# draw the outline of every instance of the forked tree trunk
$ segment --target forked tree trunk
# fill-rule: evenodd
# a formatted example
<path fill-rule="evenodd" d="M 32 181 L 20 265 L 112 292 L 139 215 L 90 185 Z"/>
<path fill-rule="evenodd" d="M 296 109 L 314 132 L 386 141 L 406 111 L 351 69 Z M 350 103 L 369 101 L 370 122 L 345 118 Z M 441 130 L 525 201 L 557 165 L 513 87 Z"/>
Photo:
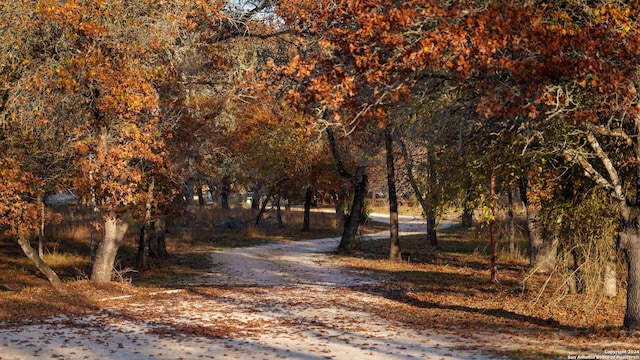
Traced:
<path fill-rule="evenodd" d="M 347 217 L 344 225 L 344 229 L 339 248 L 343 250 L 350 250 L 356 247 L 356 237 L 359 226 L 361 222 L 362 212 L 364 207 L 364 203 L 368 188 L 368 177 L 364 168 L 359 168 L 356 172 L 353 182 L 354 192 L 352 204 L 348 217 Z"/>
<path fill-rule="evenodd" d="M 99 283 L 110 282 L 117 252 L 122 240 L 128 229 L 129 225 L 128 223 L 118 220 L 115 214 L 111 214 L 106 217 L 104 225 L 104 238 L 100 243 L 97 250 L 93 271 L 91 275 L 91 280 Z"/>
<path fill-rule="evenodd" d="M 412 157 L 403 141 L 400 131 L 396 127 L 396 141 L 400 148 L 404 158 L 405 169 L 407 173 L 407 177 L 417 199 L 425 215 L 427 222 L 427 227 L 426 231 L 427 235 L 427 240 L 432 246 L 437 246 L 436 220 L 432 199 L 425 200 L 423 193 L 419 188 L 413 172 L 413 164 Z M 426 195 L 431 197 L 431 193 Z"/>
<path fill-rule="evenodd" d="M 401 261 L 402 259 L 399 237 L 398 203 L 395 182 L 395 170 L 393 152 L 393 147 L 391 134 L 389 131 L 385 131 L 384 136 L 385 140 L 386 154 L 387 178 L 389 196 L 390 226 L 390 251 L 389 260 L 394 261 Z"/>
<path fill-rule="evenodd" d="M 313 190 L 311 186 L 307 186 L 305 193 L 304 206 L 303 222 L 303 226 L 302 231 L 306 232 L 311 230 L 310 229 L 310 211 L 313 192 Z"/>
<path fill-rule="evenodd" d="M 618 244 L 619 248 L 623 250 L 626 256 L 628 269 L 627 288 L 627 306 L 624 319 L 624 327 L 628 330 L 632 332 L 640 328 L 640 228 L 630 224 L 625 224 L 625 228 L 620 232 Z"/>
<path fill-rule="evenodd" d="M 18 236 L 18 242 L 22 250 L 27 257 L 33 262 L 40 272 L 46 276 L 48 280 L 51 284 L 57 284 L 61 282 L 60 278 L 58 276 L 42 259 L 39 255 L 37 251 L 31 247 L 29 240 L 22 236 Z"/>

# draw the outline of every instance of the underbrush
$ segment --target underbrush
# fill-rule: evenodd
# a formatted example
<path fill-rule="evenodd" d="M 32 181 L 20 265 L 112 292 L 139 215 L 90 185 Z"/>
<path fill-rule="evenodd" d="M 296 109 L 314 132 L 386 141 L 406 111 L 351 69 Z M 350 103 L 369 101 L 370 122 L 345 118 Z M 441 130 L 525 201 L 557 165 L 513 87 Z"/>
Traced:
<path fill-rule="evenodd" d="M 435 248 L 429 245 L 425 235 L 402 237 L 400 241 L 403 254 L 403 262 L 392 262 L 387 259 L 389 251 L 389 239 L 360 241 L 358 250 L 350 255 L 341 255 L 335 259 L 341 265 L 350 269 L 372 271 L 383 281 L 374 286 L 363 286 L 360 291 L 377 294 L 395 300 L 398 308 L 392 309 L 387 308 L 376 310 L 379 315 L 400 321 L 472 337 L 487 331 L 512 336 L 525 335 L 540 339 L 558 339 L 569 342 L 575 341 L 586 343 L 594 339 L 623 339 L 622 324 L 625 308 L 624 289 L 618 292 L 618 296 L 611 298 L 586 294 L 566 294 L 563 278 L 555 275 L 529 274 L 528 261 L 525 257 L 508 255 L 508 245 L 500 241 L 498 245 L 498 282 L 490 281 L 488 235 L 483 230 L 476 231 L 456 227 L 438 232 L 439 245 Z M 524 245 L 522 237 L 518 242 L 520 247 Z"/>

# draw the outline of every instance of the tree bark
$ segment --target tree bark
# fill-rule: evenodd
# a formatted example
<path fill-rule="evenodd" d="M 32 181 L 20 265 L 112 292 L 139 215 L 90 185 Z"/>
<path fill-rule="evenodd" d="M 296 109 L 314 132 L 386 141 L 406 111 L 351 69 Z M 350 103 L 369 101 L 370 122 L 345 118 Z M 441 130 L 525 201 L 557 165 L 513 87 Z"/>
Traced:
<path fill-rule="evenodd" d="M 313 192 L 313 190 L 311 186 L 307 186 L 305 193 L 304 205 L 303 226 L 302 231 L 306 232 L 311 230 L 310 229 L 310 211 Z"/>
<path fill-rule="evenodd" d="M 119 220 L 115 214 L 110 214 L 105 218 L 104 229 L 104 238 L 100 243 L 97 250 L 95 262 L 91 276 L 91 280 L 99 283 L 110 282 L 117 252 L 127 230 L 128 230 L 129 224 L 123 221 Z"/>
<path fill-rule="evenodd" d="M 166 232 L 166 221 L 164 217 L 157 217 L 153 223 L 153 236 L 151 237 L 150 248 L 150 253 L 152 257 L 166 257 L 168 254 L 166 248 L 165 234 Z"/>
<path fill-rule="evenodd" d="M 437 225 L 436 220 L 435 209 L 439 201 L 438 194 L 438 187 L 434 165 L 436 158 L 432 151 L 429 151 L 428 156 L 427 176 L 428 186 L 428 197 L 426 213 L 427 223 L 427 240 L 431 246 L 436 247 L 438 244 L 436 227 Z"/>
<path fill-rule="evenodd" d="M 221 207 L 223 211 L 225 211 L 230 210 L 230 206 L 229 199 L 231 191 L 231 180 L 229 176 L 223 176 L 222 179 L 222 184 L 220 192 L 221 200 Z"/>
<path fill-rule="evenodd" d="M 627 306 L 624 319 L 624 327 L 628 330 L 632 332 L 640 328 L 640 228 L 632 224 L 626 223 L 624 229 L 620 232 L 618 244 L 619 248 L 623 250 L 626 256 L 628 269 L 627 288 Z"/>
<path fill-rule="evenodd" d="M 140 234 L 137 258 L 137 265 L 140 270 L 146 270 L 150 268 L 150 247 L 151 239 L 154 234 L 154 223 L 152 220 L 152 210 L 154 199 L 154 193 L 155 179 L 152 177 L 148 187 L 145 215 L 141 229 Z"/>
<path fill-rule="evenodd" d="M 514 211 L 513 192 L 511 187 L 508 192 L 508 236 L 509 252 L 511 256 L 514 256 L 516 252 L 515 241 L 515 222 Z"/>
<path fill-rule="evenodd" d="M 259 211 L 260 205 L 260 189 L 259 187 L 255 187 L 252 193 L 252 197 L 251 208 L 252 212 Z"/>
<path fill-rule="evenodd" d="M 364 208 L 364 203 L 368 188 L 368 177 L 364 168 L 360 168 L 356 170 L 356 174 L 353 180 L 354 192 L 351 209 L 344 225 L 344 229 L 339 248 L 343 250 L 352 250 L 356 245 L 356 237 L 359 226 L 361 222 L 362 212 Z"/>
<path fill-rule="evenodd" d="M 388 186 L 389 209 L 390 213 L 390 249 L 389 260 L 394 261 L 401 261 L 402 259 L 399 238 L 398 203 L 395 182 L 395 171 L 393 151 L 393 143 L 390 130 L 386 130 L 384 134 L 386 151 L 387 182 Z"/>
<path fill-rule="evenodd" d="M 61 282 L 60 278 L 58 276 L 42 259 L 39 255 L 37 251 L 31 247 L 29 240 L 22 236 L 18 236 L 18 242 L 21 248 L 24 253 L 35 265 L 41 273 L 45 275 L 48 280 L 51 284 L 57 284 Z"/>
<path fill-rule="evenodd" d="M 202 189 L 202 185 L 200 184 L 198 184 L 196 188 L 197 188 L 198 203 L 200 207 L 204 207 L 205 206 L 205 202 L 204 195 Z"/>
<path fill-rule="evenodd" d="M 276 218 L 278 225 L 279 228 L 283 228 L 284 226 L 282 218 L 281 209 L 281 197 L 278 193 L 275 197 L 276 209 Z"/>

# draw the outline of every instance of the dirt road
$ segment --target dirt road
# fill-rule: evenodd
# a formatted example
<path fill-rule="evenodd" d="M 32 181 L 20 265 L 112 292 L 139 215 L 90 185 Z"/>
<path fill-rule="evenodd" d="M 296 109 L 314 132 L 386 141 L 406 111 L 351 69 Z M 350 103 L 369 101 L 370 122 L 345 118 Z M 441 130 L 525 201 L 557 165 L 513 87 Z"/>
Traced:
<path fill-rule="evenodd" d="M 465 339 L 391 321 L 372 314 L 371 307 L 386 308 L 392 300 L 359 290 L 363 285 L 380 280 L 369 274 L 340 269 L 333 264 L 330 253 L 336 249 L 339 239 L 334 238 L 238 249 L 211 253 L 213 266 L 210 272 L 195 280 L 177 285 L 174 291 L 125 298 L 104 300 L 105 311 L 97 315 L 83 318 L 59 317 L 19 328 L 0 326 L 0 360 L 48 358 L 69 359 L 348 359 L 492 359 L 484 349 L 475 350 L 477 345 Z"/>

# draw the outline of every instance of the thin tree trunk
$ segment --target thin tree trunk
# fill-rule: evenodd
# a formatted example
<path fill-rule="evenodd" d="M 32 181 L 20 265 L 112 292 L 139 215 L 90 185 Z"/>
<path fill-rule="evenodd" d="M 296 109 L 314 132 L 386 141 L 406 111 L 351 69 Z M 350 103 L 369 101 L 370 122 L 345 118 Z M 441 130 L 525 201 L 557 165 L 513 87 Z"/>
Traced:
<path fill-rule="evenodd" d="M 27 257 L 33 262 L 40 272 L 46 276 L 48 280 L 51 284 L 57 284 L 61 282 L 60 278 L 58 276 L 42 259 L 39 255 L 37 251 L 31 247 L 29 240 L 22 236 L 18 236 L 18 242 L 22 250 Z"/>
<path fill-rule="evenodd" d="M 311 186 L 307 186 L 305 193 L 304 205 L 303 226 L 302 231 L 306 232 L 311 230 L 310 229 L 310 211 L 313 192 L 313 190 Z"/>
<path fill-rule="evenodd" d="M 223 211 L 225 211 L 230 210 L 230 206 L 229 199 L 231 191 L 231 180 L 229 176 L 223 176 L 222 180 L 222 184 L 220 192 L 221 198 L 221 207 Z"/>
<path fill-rule="evenodd" d="M 497 281 L 496 247 L 495 240 L 495 218 L 496 212 L 495 189 L 495 169 L 496 168 L 492 167 L 490 177 L 490 202 L 492 217 L 490 224 L 490 247 L 491 251 L 490 256 L 490 278 L 493 282 Z"/>
<path fill-rule="evenodd" d="M 531 204 L 528 200 L 528 193 L 530 189 L 525 179 L 521 184 L 520 193 L 521 198 L 526 208 L 526 212 L 529 242 L 530 264 L 531 269 L 537 273 L 550 273 L 555 266 L 555 251 L 557 251 L 557 246 L 554 246 L 554 241 L 553 237 L 546 242 L 543 236 L 543 231 L 540 224 L 539 211 L 537 204 Z"/>
<path fill-rule="evenodd" d="M 198 203 L 200 207 L 204 207 L 205 205 L 205 201 L 203 192 L 201 183 L 200 185 L 199 183 L 196 188 L 197 188 Z"/>
<path fill-rule="evenodd" d="M 428 190 L 429 201 L 427 201 L 427 210 L 426 214 L 427 220 L 427 240 L 431 246 L 436 247 L 438 244 L 436 226 L 437 226 L 435 213 L 435 209 L 439 201 L 437 193 L 438 186 L 434 167 L 436 159 L 436 157 L 433 151 L 429 151 L 428 156 L 427 177 L 429 191 Z"/>
<path fill-rule="evenodd" d="M 425 197 L 423 193 L 419 188 L 413 172 L 413 160 L 403 140 L 400 130 L 396 126 L 395 136 L 396 142 L 400 148 L 404 158 L 405 169 L 407 173 L 407 177 L 417 199 L 425 215 L 427 222 L 427 240 L 436 239 L 435 232 L 435 215 L 431 208 L 431 204 L 425 200 Z M 428 234 L 432 231 L 434 234 L 430 235 Z M 436 244 L 437 246 L 437 239 Z"/>
<path fill-rule="evenodd" d="M 252 193 L 252 197 L 251 208 L 252 212 L 259 211 L 260 205 L 260 188 L 256 187 Z"/>
<path fill-rule="evenodd" d="M 472 202 L 472 193 L 471 189 L 472 185 L 471 178 L 471 174 L 468 174 L 464 181 L 465 198 L 463 202 L 462 223 L 463 227 L 467 228 L 471 228 L 473 225 L 473 214 L 474 210 L 471 206 Z"/>
<path fill-rule="evenodd" d="M 263 202 L 259 212 L 258 213 L 255 224 L 258 225 L 262 217 L 266 210 L 266 207 L 268 203 L 272 196 L 272 193 L 270 192 Z"/>
<path fill-rule="evenodd" d="M 276 218 L 278 225 L 279 228 L 283 228 L 284 226 L 282 218 L 281 209 L 281 197 L 279 194 L 275 196 L 276 210 Z"/>
<path fill-rule="evenodd" d="M 183 194 L 185 201 L 185 225 L 193 225 L 196 218 L 196 214 L 194 196 L 195 195 L 194 190 L 195 185 L 196 173 L 194 161 L 196 161 L 192 157 L 188 156 L 186 160 L 187 166 L 187 175 L 184 181 L 183 186 Z"/>
<path fill-rule="evenodd" d="M 100 243 L 97 250 L 95 262 L 91 276 L 91 280 L 97 282 L 102 283 L 111 281 L 112 273 L 115 262 L 116 255 L 122 240 L 128 229 L 129 225 L 128 223 L 118 220 L 116 214 L 111 214 L 106 217 L 104 225 L 104 238 Z"/>
<path fill-rule="evenodd" d="M 41 206 L 41 212 L 40 227 L 38 233 L 38 254 L 40 258 L 44 258 L 44 246 L 45 224 L 45 205 L 40 196 L 38 200 Z"/>
<path fill-rule="evenodd" d="M 152 220 L 152 210 L 154 199 L 154 194 L 155 178 L 151 176 L 151 180 L 148 186 L 147 200 L 146 205 L 145 216 L 141 230 L 137 258 L 137 262 L 139 270 L 146 270 L 150 268 L 150 249 L 151 239 L 154 235 L 155 230 L 154 227 L 154 223 Z"/>
<path fill-rule="evenodd" d="M 508 236 L 509 252 L 511 256 L 514 256 L 516 251 L 515 242 L 515 222 L 514 211 L 513 192 L 511 187 L 508 192 Z"/>
<path fill-rule="evenodd" d="M 398 218 L 398 205 L 395 181 L 395 170 L 393 152 L 393 144 L 390 130 L 386 130 L 384 134 L 386 151 L 387 180 L 388 188 L 389 207 L 390 215 L 390 252 L 389 259 L 392 261 L 401 261 L 402 258 L 399 239 Z"/>

